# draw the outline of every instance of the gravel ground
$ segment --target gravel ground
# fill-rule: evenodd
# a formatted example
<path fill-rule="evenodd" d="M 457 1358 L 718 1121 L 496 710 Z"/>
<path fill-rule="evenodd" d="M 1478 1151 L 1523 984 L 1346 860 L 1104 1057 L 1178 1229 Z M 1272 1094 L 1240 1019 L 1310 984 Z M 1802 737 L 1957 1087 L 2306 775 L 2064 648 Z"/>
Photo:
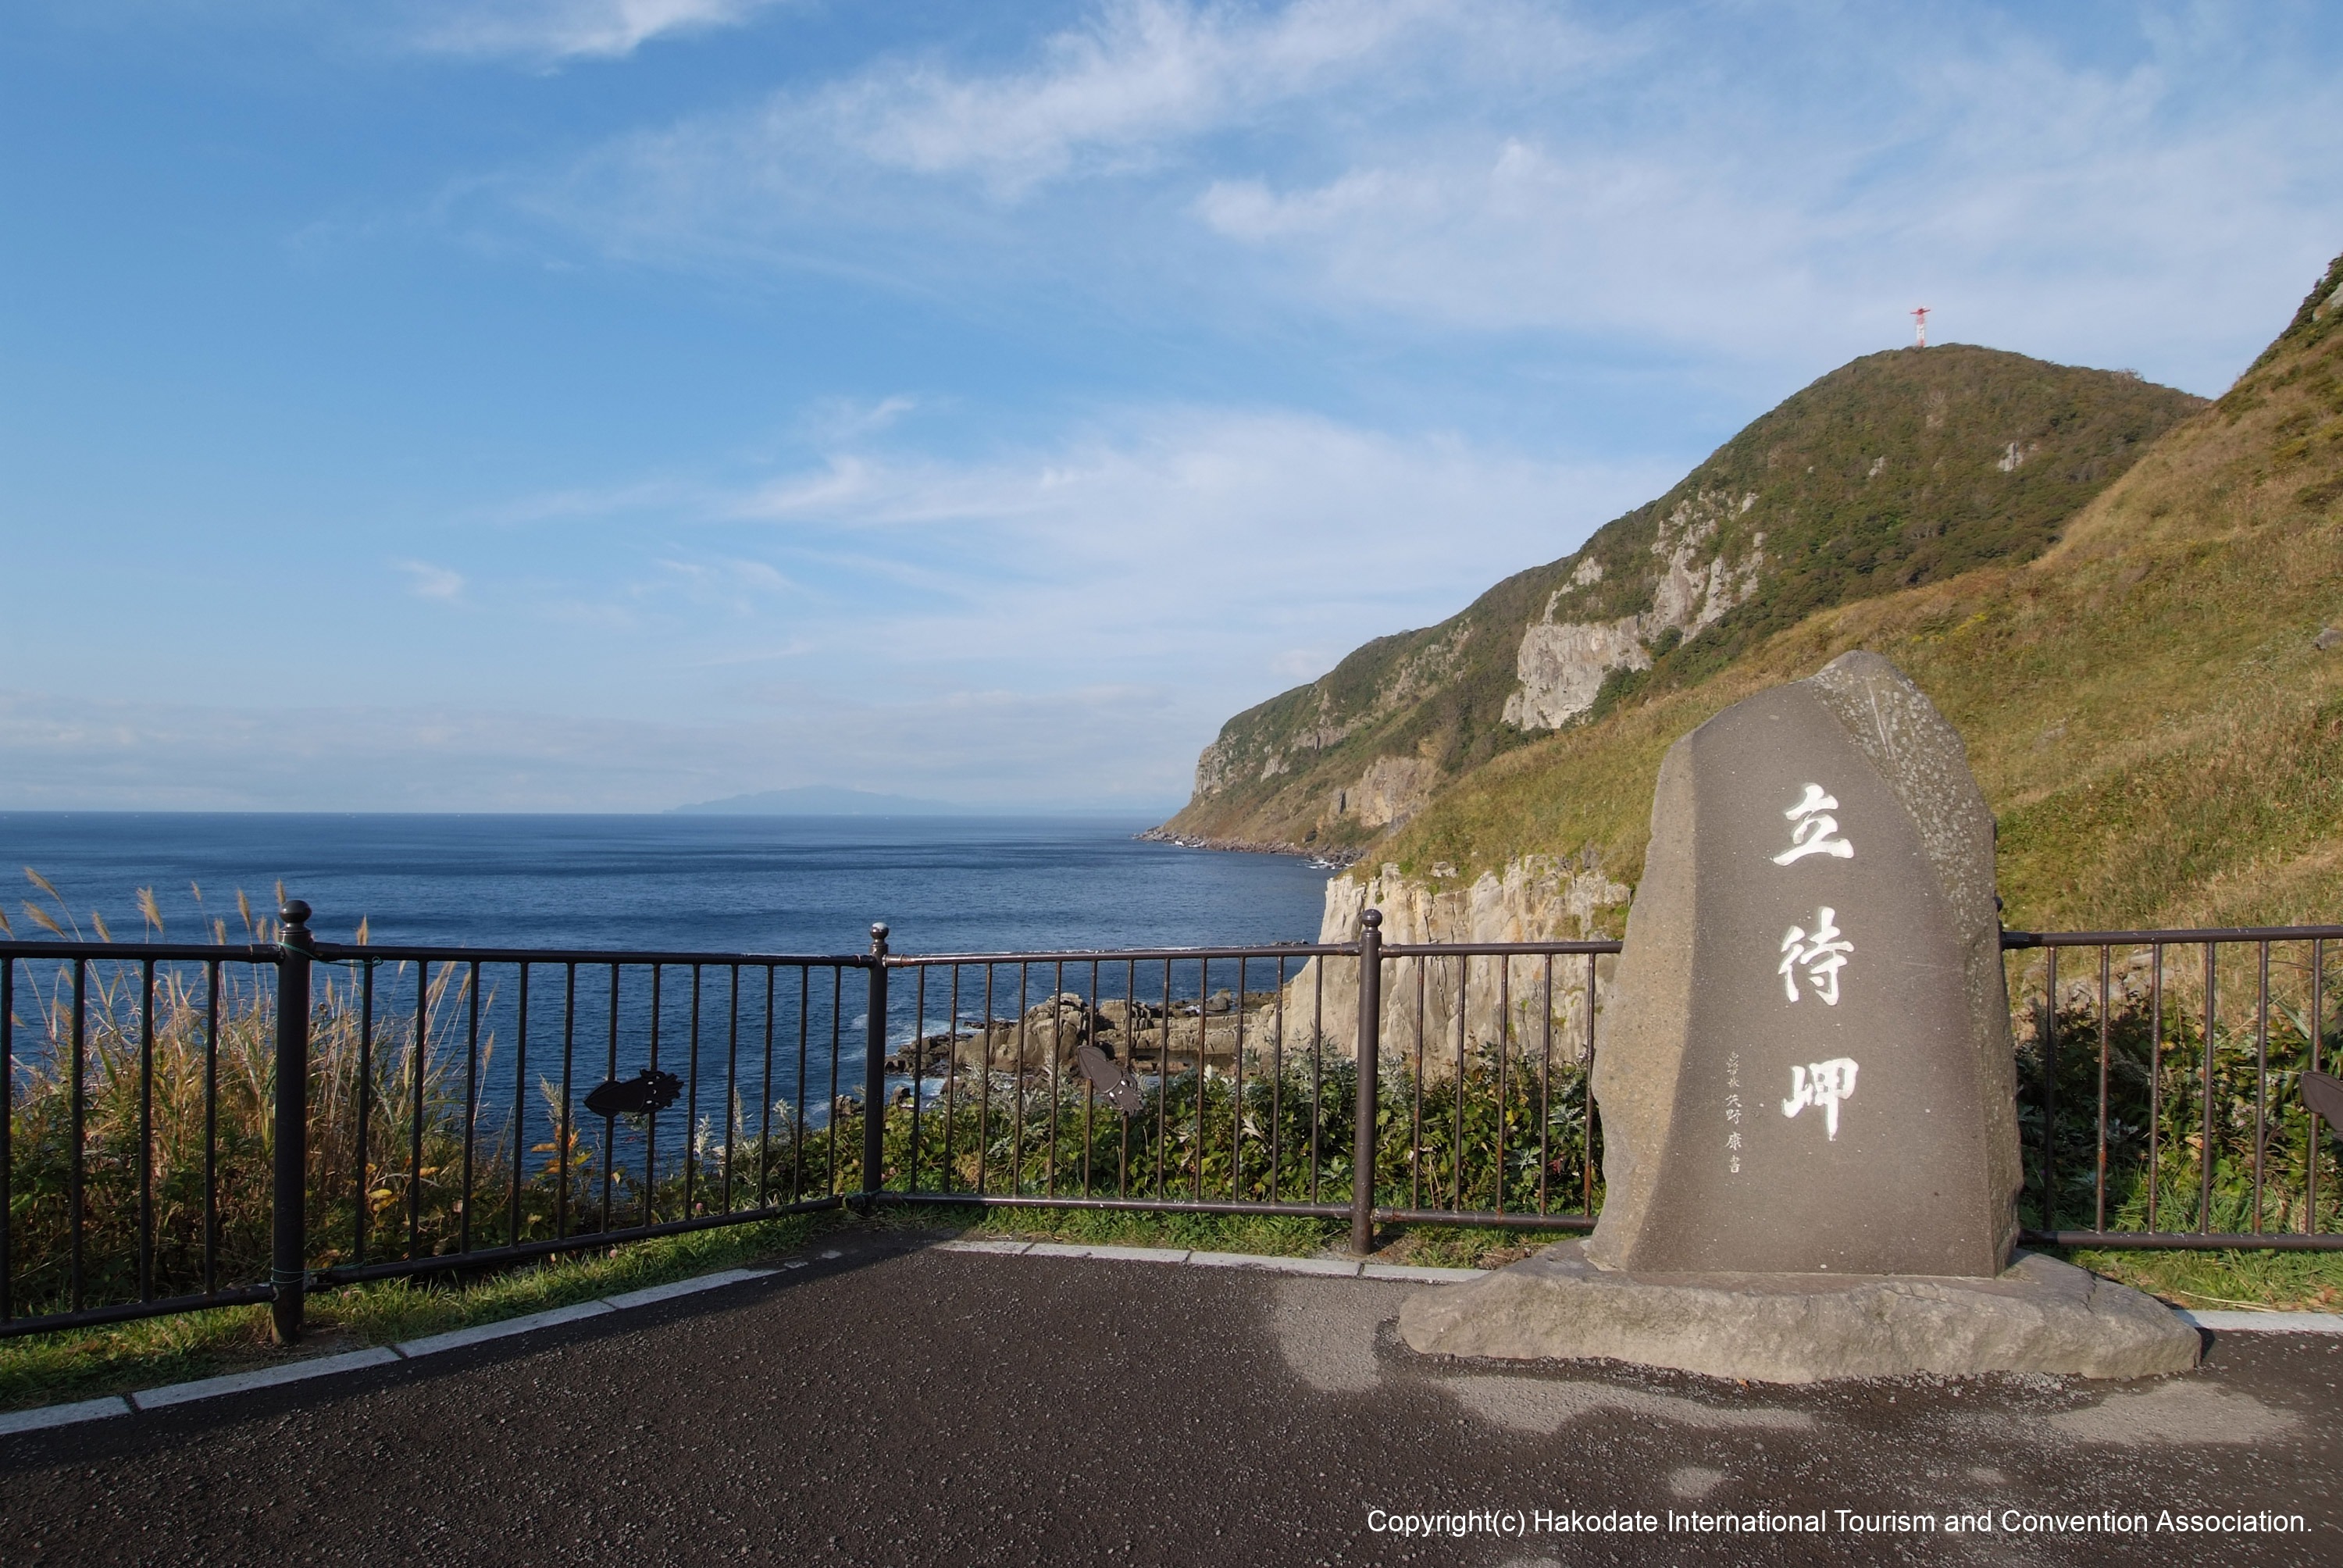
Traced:
<path fill-rule="evenodd" d="M 1410 1284 L 1172 1265 L 949 1252 L 887 1232 L 837 1240 L 840 1256 L 669 1304 L 337 1378 L 0 1440 L 0 1558 L 12 1564 L 237 1562 L 1028 1563 L 1921 1562 L 2340 1563 L 2343 1342 L 2331 1336 L 2228 1336 L 2194 1375 L 2128 1385 L 2053 1379 L 1902 1380 L 1783 1390 L 1601 1364 L 1462 1362 L 1413 1356 L 1392 1328 Z M 2301 1513 L 2308 1531 L 2291 1536 L 2008 1532 L 2004 1515 L 2166 1512 Z M 1593 1533 L 1534 1528 L 1537 1514 L 1824 1513 L 1824 1534 Z M 1373 1527 L 1384 1515 L 1523 1514 L 1530 1532 L 1410 1537 Z M 1987 1533 L 1861 1532 L 1836 1514 L 1985 1515 Z"/>

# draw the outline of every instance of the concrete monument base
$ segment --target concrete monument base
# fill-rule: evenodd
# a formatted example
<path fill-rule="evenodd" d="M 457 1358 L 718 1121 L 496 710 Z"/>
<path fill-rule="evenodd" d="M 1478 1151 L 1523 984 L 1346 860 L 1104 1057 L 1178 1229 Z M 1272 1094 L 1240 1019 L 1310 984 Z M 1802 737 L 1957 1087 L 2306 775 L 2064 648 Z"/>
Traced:
<path fill-rule="evenodd" d="M 1418 1352 L 1501 1358 L 1605 1358 L 1715 1376 L 1790 1384 L 1850 1377 L 2010 1372 L 2124 1378 L 2183 1372 L 2197 1363 L 2198 1332 L 2150 1297 L 2046 1257 L 2020 1252 L 2006 1271 L 1993 1279 L 1745 1273 L 1634 1274 L 1595 1268 L 1571 1240 L 1468 1285 L 1421 1292 L 1407 1302 L 1399 1320 L 1403 1338 Z"/>

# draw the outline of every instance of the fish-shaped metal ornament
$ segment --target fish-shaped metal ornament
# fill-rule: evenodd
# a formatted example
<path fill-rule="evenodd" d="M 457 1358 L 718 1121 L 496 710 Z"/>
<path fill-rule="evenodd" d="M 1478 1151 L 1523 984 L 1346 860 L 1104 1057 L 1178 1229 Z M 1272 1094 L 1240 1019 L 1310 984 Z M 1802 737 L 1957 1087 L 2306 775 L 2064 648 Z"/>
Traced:
<path fill-rule="evenodd" d="M 642 1114 L 667 1109 L 674 1104 L 681 1093 L 681 1081 L 672 1073 L 648 1068 L 632 1079 L 606 1081 L 588 1094 L 585 1104 L 588 1113 L 608 1118 L 627 1114 Z"/>
<path fill-rule="evenodd" d="M 1109 1103 L 1127 1115 L 1137 1114 L 1144 1109 L 1144 1098 L 1139 1082 L 1131 1073 L 1096 1045 L 1084 1043 L 1075 1053 L 1077 1066 L 1082 1074 Z"/>

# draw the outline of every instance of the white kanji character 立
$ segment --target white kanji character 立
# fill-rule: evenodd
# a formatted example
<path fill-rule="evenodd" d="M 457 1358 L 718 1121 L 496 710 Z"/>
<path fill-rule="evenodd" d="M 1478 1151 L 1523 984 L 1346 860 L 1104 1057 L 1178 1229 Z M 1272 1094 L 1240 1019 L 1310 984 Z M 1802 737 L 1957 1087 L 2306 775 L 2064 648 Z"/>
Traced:
<path fill-rule="evenodd" d="M 1802 799 L 1783 813 L 1794 825 L 1792 848 L 1771 858 L 1776 865 L 1786 866 L 1808 855 L 1824 854 L 1841 859 L 1853 858 L 1855 851 L 1849 840 L 1836 836 L 1839 828 L 1835 817 L 1825 814 L 1838 809 L 1838 802 L 1817 783 L 1807 783 Z"/>

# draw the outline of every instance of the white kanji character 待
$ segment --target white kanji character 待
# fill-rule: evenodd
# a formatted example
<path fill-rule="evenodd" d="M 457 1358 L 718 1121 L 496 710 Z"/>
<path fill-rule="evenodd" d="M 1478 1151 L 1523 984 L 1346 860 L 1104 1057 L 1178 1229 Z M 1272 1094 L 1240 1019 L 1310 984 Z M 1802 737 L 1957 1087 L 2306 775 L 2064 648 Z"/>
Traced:
<path fill-rule="evenodd" d="M 1803 1066 L 1792 1065 L 1793 1095 L 1782 1102 L 1785 1117 L 1795 1117 L 1808 1105 L 1822 1109 L 1828 1140 L 1835 1141 L 1840 1103 L 1851 1098 L 1856 1084 L 1858 1066 L 1855 1060 L 1841 1058 Z"/>
<path fill-rule="evenodd" d="M 1835 924 L 1835 909 L 1825 906 L 1818 909 L 1816 925 L 1811 933 L 1796 926 L 1791 927 L 1781 942 L 1782 959 L 1776 971 L 1784 977 L 1786 998 L 1794 1003 L 1799 999 L 1796 969 L 1804 965 L 1809 981 L 1825 1005 L 1835 1006 L 1839 1000 L 1839 972 L 1855 949 Z"/>
<path fill-rule="evenodd" d="M 1835 817 L 1825 814 L 1838 809 L 1838 802 L 1817 783 L 1806 783 L 1803 799 L 1783 813 L 1794 825 L 1792 848 L 1771 858 L 1776 865 L 1786 866 L 1808 855 L 1824 854 L 1842 859 L 1854 858 L 1855 849 L 1846 839 L 1835 836 L 1839 828 Z"/>

